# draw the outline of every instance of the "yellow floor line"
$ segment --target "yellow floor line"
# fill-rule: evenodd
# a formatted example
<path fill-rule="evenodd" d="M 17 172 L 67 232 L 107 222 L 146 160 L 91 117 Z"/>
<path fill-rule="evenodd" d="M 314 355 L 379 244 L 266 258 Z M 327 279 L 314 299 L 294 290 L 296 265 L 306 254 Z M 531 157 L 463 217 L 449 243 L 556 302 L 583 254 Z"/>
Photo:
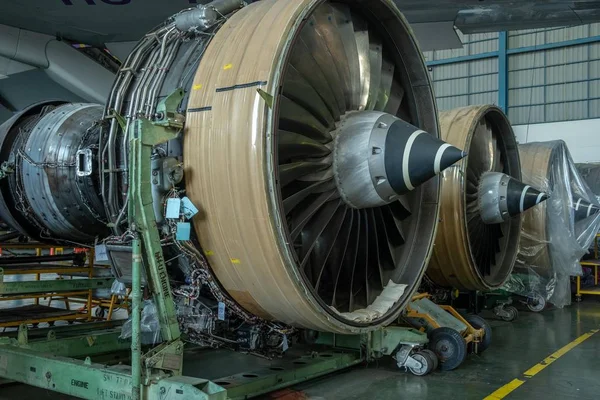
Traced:
<path fill-rule="evenodd" d="M 594 329 L 589 332 L 584 334 L 552 354 L 539 363 L 535 365 L 523 373 L 523 376 L 519 379 L 515 379 L 507 384 L 498 389 L 488 396 L 483 399 L 486 400 L 498 400 L 502 399 L 522 385 L 529 379 L 537 374 L 559 358 L 590 337 L 599 331 L 599 329 Z"/>

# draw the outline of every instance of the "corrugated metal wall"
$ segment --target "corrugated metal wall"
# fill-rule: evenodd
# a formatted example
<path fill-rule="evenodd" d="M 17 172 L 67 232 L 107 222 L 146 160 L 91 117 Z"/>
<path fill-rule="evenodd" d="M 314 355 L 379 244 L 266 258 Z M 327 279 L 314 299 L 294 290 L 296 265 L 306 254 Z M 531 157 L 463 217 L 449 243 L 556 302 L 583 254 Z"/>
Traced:
<path fill-rule="evenodd" d="M 527 30 L 510 32 L 506 35 L 506 49 L 499 48 L 499 34 L 462 35 L 464 49 L 426 52 L 425 56 L 428 62 L 440 110 L 474 104 L 491 103 L 498 104 L 500 96 L 498 84 L 500 80 L 499 62 L 502 52 L 506 50 L 507 68 L 507 112 L 513 124 L 520 124 L 574 120 L 600 117 L 600 23 L 574 27 Z"/>

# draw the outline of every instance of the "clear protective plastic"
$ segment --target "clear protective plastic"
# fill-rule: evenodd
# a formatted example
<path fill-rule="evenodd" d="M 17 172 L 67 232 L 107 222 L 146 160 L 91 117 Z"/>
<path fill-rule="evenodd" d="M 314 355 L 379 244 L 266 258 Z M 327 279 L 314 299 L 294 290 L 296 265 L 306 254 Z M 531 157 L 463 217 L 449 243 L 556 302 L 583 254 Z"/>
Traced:
<path fill-rule="evenodd" d="M 141 340 L 142 344 L 149 345 L 153 345 L 162 342 L 159 319 L 158 321 L 158 313 L 155 305 L 152 300 L 145 300 L 142 305 L 143 307 L 141 314 L 141 325 L 140 323 Z M 132 316 L 130 316 L 127 321 L 123 324 L 120 339 L 129 339 L 132 335 Z"/>
<path fill-rule="evenodd" d="M 125 284 L 115 279 L 112 284 L 111 287 L 111 295 L 122 296 L 126 296 L 127 294 L 127 288 Z"/>
<path fill-rule="evenodd" d="M 596 197 L 579 173 L 564 141 L 535 142 L 518 145 L 522 167 L 522 181 L 548 194 L 550 199 L 524 212 L 519 251 L 514 270 L 503 289 L 522 296 L 533 297 L 538 294 L 558 308 L 571 304 L 571 292 L 570 277 L 583 274 L 579 260 L 587 251 L 600 227 L 600 213 L 596 211 L 600 206 Z"/>

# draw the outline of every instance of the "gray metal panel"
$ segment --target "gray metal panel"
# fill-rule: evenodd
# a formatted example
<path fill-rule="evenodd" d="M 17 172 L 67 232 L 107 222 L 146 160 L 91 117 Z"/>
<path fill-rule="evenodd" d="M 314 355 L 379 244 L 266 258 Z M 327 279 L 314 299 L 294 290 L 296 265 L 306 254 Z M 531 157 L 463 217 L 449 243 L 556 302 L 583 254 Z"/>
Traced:
<path fill-rule="evenodd" d="M 600 78 L 600 60 L 596 60 L 598 61 L 591 61 L 589 64 L 589 70 L 590 74 L 589 78 L 591 79 Z"/>
<path fill-rule="evenodd" d="M 513 35 L 509 35 L 508 42 L 508 47 L 512 49 L 513 48 L 526 47 L 539 45 L 544 44 L 545 41 L 544 32 L 540 32 L 539 30 L 531 30 L 526 32 L 522 31 L 515 32 Z"/>
<path fill-rule="evenodd" d="M 498 94 L 497 90 L 492 92 L 477 94 L 472 94 L 470 97 L 470 104 L 472 105 L 487 104 L 497 104 L 498 102 Z"/>
<path fill-rule="evenodd" d="M 573 102 L 554 104 L 550 104 L 546 106 L 546 122 L 574 120 L 588 118 L 587 107 L 588 101 L 581 101 L 579 102 Z M 567 134 L 569 132 L 564 132 Z"/>
<path fill-rule="evenodd" d="M 534 106 L 532 107 L 509 107 L 508 115 L 511 122 L 514 125 L 544 122 L 544 106 Z"/>
<path fill-rule="evenodd" d="M 467 77 L 469 73 L 469 66 L 467 62 L 454 64 L 446 65 L 441 65 L 432 67 L 434 76 L 434 80 L 447 79 L 452 78 L 463 77 Z"/>
<path fill-rule="evenodd" d="M 600 98 L 600 81 L 596 80 L 598 81 L 590 81 L 589 84 L 589 97 L 592 98 Z M 596 71 L 596 75 L 600 73 L 599 71 Z"/>
<path fill-rule="evenodd" d="M 589 118 L 599 118 L 600 116 L 600 100 L 598 99 L 590 101 L 590 105 L 589 109 L 590 111 Z"/>
<path fill-rule="evenodd" d="M 508 101 L 510 106 L 514 106 L 544 103 L 544 87 L 537 87 L 535 88 L 511 89 L 509 91 L 509 97 Z"/>
<path fill-rule="evenodd" d="M 580 82 L 576 83 L 570 83 L 548 86 L 546 88 L 546 97 L 545 99 L 547 103 L 551 103 L 569 101 L 582 99 L 587 99 L 588 96 L 587 91 L 587 82 Z"/>
<path fill-rule="evenodd" d="M 578 26 L 570 27 L 558 29 L 551 29 L 546 32 L 546 43 L 554 43 L 584 38 L 588 36 L 588 29 L 589 29 L 587 25 L 582 25 Z"/>
<path fill-rule="evenodd" d="M 490 59 L 476 60 L 470 62 L 470 70 L 472 75 L 476 75 L 484 73 L 489 73 L 498 72 L 498 64 L 497 59 L 491 58 Z"/>
<path fill-rule="evenodd" d="M 586 62 L 584 63 L 580 63 L 563 65 L 553 66 L 546 68 L 546 83 L 550 84 L 568 82 L 583 80 L 588 78 L 588 63 Z"/>
<path fill-rule="evenodd" d="M 463 56 L 468 55 L 468 48 L 464 47 L 460 49 L 439 50 L 434 52 L 434 59 L 437 60 L 441 60 L 451 58 L 459 57 Z"/>
<path fill-rule="evenodd" d="M 526 86 L 543 85 L 544 83 L 544 69 L 526 69 L 528 70 L 514 71 L 509 72 L 508 84 L 510 89 L 522 87 Z"/>
<path fill-rule="evenodd" d="M 446 98 L 438 99 L 437 103 L 439 111 L 449 110 L 454 108 L 463 107 L 469 105 L 468 100 L 468 96 L 459 96 Z"/>
<path fill-rule="evenodd" d="M 552 65 L 563 64 L 568 62 L 588 60 L 587 59 L 588 50 L 587 45 L 582 45 L 578 46 L 568 47 L 563 48 L 548 50 L 545 52 L 546 56 L 546 65 Z"/>
<path fill-rule="evenodd" d="M 441 97 L 451 96 L 465 94 L 469 94 L 468 83 L 469 78 L 463 78 L 459 79 L 447 80 L 439 82 L 434 82 L 434 89 L 436 96 Z"/>
<path fill-rule="evenodd" d="M 469 54 L 477 54 L 495 51 L 499 50 L 498 49 L 498 39 L 496 38 L 489 39 L 485 38 L 488 40 L 483 41 L 479 41 L 467 44 Z M 490 35 L 488 34 L 480 34 L 478 35 L 469 35 L 471 36 Z M 474 41 L 479 39 L 470 39 Z"/>
<path fill-rule="evenodd" d="M 497 91 L 498 89 L 498 78 L 496 73 L 491 75 L 476 76 L 469 78 L 469 85 L 471 93 L 478 93 L 478 92 L 494 90 Z"/>
<path fill-rule="evenodd" d="M 524 69 L 534 67 L 544 67 L 544 59 L 543 52 L 536 52 L 534 53 L 530 53 L 510 55 L 508 61 L 509 70 L 520 69 Z"/>
<path fill-rule="evenodd" d="M 590 59 L 600 59 L 600 43 L 594 43 L 589 45 Z"/>

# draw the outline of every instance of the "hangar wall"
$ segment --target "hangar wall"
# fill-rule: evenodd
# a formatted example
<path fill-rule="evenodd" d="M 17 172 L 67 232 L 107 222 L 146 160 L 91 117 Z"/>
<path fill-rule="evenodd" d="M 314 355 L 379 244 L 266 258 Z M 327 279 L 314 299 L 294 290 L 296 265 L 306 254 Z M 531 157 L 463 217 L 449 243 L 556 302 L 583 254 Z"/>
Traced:
<path fill-rule="evenodd" d="M 600 38 L 600 23 L 572 27 L 539 29 L 472 35 L 459 34 L 464 44 L 464 49 L 425 52 L 425 56 L 429 66 L 440 110 L 481 103 L 495 103 L 505 110 L 516 129 L 518 139 L 522 142 L 528 141 L 551 140 L 562 136 L 567 142 L 576 162 L 600 161 L 600 154 L 590 149 L 600 147 Z M 563 121 L 572 121 L 568 125 Z"/>

